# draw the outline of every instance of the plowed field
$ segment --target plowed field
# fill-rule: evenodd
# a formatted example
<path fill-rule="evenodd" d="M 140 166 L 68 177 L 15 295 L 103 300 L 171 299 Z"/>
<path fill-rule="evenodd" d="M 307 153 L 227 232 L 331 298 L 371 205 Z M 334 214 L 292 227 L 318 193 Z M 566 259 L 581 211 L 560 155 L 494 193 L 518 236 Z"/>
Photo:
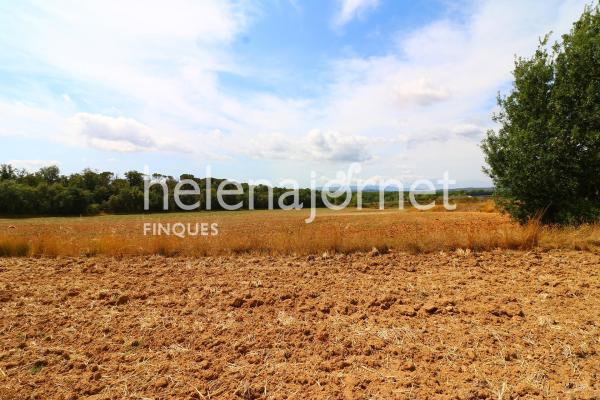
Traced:
<path fill-rule="evenodd" d="M 393 250 L 390 254 L 362 253 L 315 256 L 258 256 L 246 255 L 194 258 L 149 256 L 141 257 L 0 258 L 0 399 L 149 398 L 262 398 L 503 399 L 522 398 L 585 399 L 600 398 L 600 254 L 565 250 L 523 252 L 502 250 L 478 253 L 460 250 L 446 253 L 410 254 Z"/>

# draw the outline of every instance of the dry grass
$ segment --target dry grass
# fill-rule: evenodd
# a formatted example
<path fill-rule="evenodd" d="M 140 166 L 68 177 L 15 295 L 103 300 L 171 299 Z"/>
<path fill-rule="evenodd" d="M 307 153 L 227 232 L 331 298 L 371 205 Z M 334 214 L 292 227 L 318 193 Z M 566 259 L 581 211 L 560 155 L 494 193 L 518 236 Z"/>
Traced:
<path fill-rule="evenodd" d="M 29 243 L 27 240 L 20 238 L 3 238 L 0 242 L 0 257 L 13 256 L 25 256 L 29 255 L 31 251 Z"/>
<path fill-rule="evenodd" d="M 548 227 L 544 229 L 540 239 L 540 246 L 546 249 L 558 249 L 565 248 L 577 250 L 584 250 L 591 251 L 600 247 L 600 224 L 596 223 L 591 225 L 585 225 L 578 227 Z"/>
<path fill-rule="evenodd" d="M 345 210 L 341 211 L 319 210 L 317 220 L 311 224 L 303 223 L 309 211 L 260 211 L 214 212 L 90 217 L 86 218 L 45 218 L 14 220 L 0 220 L 0 256 L 41 256 L 148 255 L 155 254 L 169 256 L 180 255 L 203 256 L 249 253 L 282 255 L 295 254 L 351 253 L 378 248 L 384 252 L 387 248 L 414 253 L 468 249 L 476 251 L 496 249 L 562 248 L 592 250 L 600 244 L 600 225 L 593 225 L 576 228 L 543 227 L 535 221 L 523 226 L 511 222 L 504 216 L 489 210 L 489 203 L 483 202 L 476 208 L 470 203 L 466 211 L 442 212 L 420 212 L 412 210 Z M 180 238 L 175 236 L 143 236 L 143 226 L 146 222 L 174 223 L 181 222 L 194 224 L 198 222 L 218 223 L 220 234 L 213 236 Z"/>

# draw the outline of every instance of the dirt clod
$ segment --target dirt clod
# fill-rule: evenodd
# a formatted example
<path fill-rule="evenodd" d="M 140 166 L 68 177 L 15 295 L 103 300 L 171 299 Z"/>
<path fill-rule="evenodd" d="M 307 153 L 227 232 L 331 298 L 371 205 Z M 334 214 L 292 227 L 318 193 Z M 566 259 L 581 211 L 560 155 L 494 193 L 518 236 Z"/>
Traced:
<path fill-rule="evenodd" d="M 118 305 L 123 305 L 129 302 L 129 296 L 125 295 L 121 295 L 117 298 L 116 303 Z"/>
<path fill-rule="evenodd" d="M 406 361 L 402 366 L 402 370 L 407 371 L 415 371 L 416 369 L 416 368 L 415 364 L 411 361 Z"/>
<path fill-rule="evenodd" d="M 240 308 L 245 302 L 245 300 L 241 298 L 235 298 L 231 303 L 230 305 L 235 308 Z"/>
<path fill-rule="evenodd" d="M 154 386 L 158 388 L 164 388 L 168 386 L 168 381 L 166 378 L 162 377 L 160 377 L 154 382 Z"/>
<path fill-rule="evenodd" d="M 425 313 L 430 314 L 434 314 L 438 312 L 438 310 L 439 310 L 437 305 L 433 303 L 427 303 L 423 305 L 422 309 Z"/>

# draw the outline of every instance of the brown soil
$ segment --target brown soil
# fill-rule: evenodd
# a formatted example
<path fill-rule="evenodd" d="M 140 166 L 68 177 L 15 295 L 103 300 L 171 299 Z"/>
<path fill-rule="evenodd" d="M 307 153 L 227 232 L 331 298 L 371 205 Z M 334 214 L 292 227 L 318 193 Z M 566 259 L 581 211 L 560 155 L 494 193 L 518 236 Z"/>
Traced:
<path fill-rule="evenodd" d="M 374 398 L 425 399 L 600 398 L 600 254 L 570 251 L 458 253 L 411 255 L 405 253 L 340 255 L 317 257 L 269 257 L 167 258 L 157 257 L 116 258 L 0 259 L 0 399 L 51 398 Z"/>

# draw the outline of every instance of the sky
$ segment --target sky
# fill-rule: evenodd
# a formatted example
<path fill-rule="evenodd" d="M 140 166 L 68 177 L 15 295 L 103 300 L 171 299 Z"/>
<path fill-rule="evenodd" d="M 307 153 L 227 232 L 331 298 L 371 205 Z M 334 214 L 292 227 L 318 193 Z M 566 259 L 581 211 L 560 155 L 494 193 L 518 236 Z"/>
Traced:
<path fill-rule="evenodd" d="M 275 183 L 289 177 L 306 186 L 313 170 L 321 180 L 336 176 L 337 171 L 347 171 L 351 163 L 360 163 L 362 179 L 377 177 L 409 183 L 419 179 L 439 179 L 446 170 L 458 187 L 491 185 L 482 170 L 484 160 L 479 145 L 487 129 L 495 127 L 491 119 L 498 94 L 510 91 L 515 55 L 530 56 L 543 36 L 551 31 L 555 40 L 568 31 L 587 3 L 579 0 L 438 0 L 422 1 L 388 0 L 182 0 L 24 1 L 0 0 L 0 162 L 31 170 L 55 163 L 67 174 L 88 168 L 120 173 L 136 170 L 177 176 L 188 172 L 203 177 L 208 164 L 212 175 L 244 181 L 266 179 Z"/>

